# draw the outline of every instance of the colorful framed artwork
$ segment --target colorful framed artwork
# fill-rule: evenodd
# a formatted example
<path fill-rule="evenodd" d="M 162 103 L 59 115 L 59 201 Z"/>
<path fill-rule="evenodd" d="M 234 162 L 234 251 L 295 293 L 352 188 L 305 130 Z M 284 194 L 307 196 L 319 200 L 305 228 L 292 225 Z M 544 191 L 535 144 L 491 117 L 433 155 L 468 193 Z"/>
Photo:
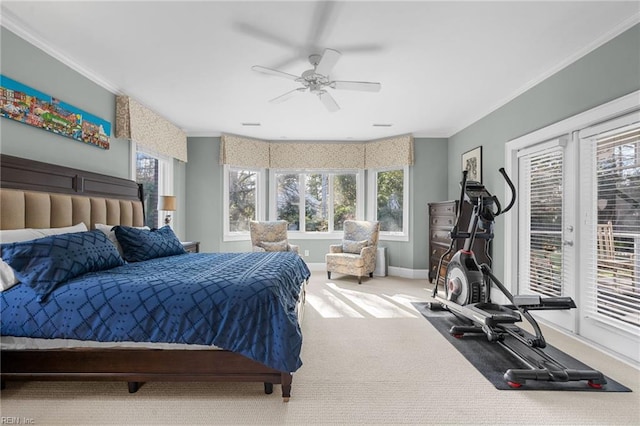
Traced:
<path fill-rule="evenodd" d="M 467 170 L 468 172 L 467 179 L 479 182 L 482 182 L 482 146 L 473 149 L 462 154 L 462 171 Z"/>
<path fill-rule="evenodd" d="M 0 116 L 36 127 L 104 149 L 109 149 L 109 140 L 111 132 L 111 124 L 107 121 L 86 112 L 7 77 L 0 74 Z"/>

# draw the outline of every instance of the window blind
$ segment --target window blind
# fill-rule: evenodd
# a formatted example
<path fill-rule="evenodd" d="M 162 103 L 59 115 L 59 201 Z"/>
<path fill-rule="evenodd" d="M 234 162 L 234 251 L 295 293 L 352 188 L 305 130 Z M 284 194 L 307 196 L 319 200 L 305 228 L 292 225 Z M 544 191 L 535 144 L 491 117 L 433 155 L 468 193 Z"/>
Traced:
<path fill-rule="evenodd" d="M 621 328 L 633 330 L 637 333 L 640 328 L 640 173 L 640 125 L 637 123 L 631 126 L 594 136 L 582 142 L 589 144 L 592 160 L 591 184 L 593 188 L 596 214 L 592 214 L 587 225 L 594 236 L 594 243 L 589 251 L 588 282 L 591 284 L 587 293 L 587 307 L 590 315 Z"/>
<path fill-rule="evenodd" d="M 522 252 L 519 259 L 520 282 L 528 283 L 528 290 L 545 296 L 563 296 L 564 275 L 562 242 L 563 202 L 563 148 L 556 143 L 554 147 L 526 153 L 520 158 L 523 184 L 521 191 L 525 207 L 520 211 L 520 245 Z"/>

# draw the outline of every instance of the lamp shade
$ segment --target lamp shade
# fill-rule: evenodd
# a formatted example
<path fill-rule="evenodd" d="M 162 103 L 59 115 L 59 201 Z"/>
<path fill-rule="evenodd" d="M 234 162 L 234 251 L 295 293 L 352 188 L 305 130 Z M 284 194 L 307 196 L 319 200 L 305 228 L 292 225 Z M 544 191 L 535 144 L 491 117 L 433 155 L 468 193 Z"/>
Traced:
<path fill-rule="evenodd" d="M 160 195 L 159 200 L 158 210 L 165 211 L 175 211 L 177 203 L 176 202 L 176 197 L 174 196 L 161 196 Z"/>

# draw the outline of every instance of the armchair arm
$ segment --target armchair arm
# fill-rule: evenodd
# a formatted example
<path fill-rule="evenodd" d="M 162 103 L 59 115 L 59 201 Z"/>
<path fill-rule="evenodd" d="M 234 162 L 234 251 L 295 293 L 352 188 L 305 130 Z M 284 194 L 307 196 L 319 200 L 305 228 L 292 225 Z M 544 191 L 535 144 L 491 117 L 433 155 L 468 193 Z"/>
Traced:
<path fill-rule="evenodd" d="M 330 245 L 329 249 L 329 253 L 341 253 L 343 252 L 342 245 L 340 244 L 336 245 Z"/>
<path fill-rule="evenodd" d="M 297 245 L 289 244 L 289 251 L 295 252 L 295 253 L 299 254 L 299 246 Z"/>
<path fill-rule="evenodd" d="M 258 246 L 252 246 L 252 251 L 255 252 L 265 252 L 267 251 L 263 248 Z"/>
<path fill-rule="evenodd" d="M 376 256 L 377 246 L 365 246 L 361 251 L 361 256 L 364 258 L 374 259 Z"/>

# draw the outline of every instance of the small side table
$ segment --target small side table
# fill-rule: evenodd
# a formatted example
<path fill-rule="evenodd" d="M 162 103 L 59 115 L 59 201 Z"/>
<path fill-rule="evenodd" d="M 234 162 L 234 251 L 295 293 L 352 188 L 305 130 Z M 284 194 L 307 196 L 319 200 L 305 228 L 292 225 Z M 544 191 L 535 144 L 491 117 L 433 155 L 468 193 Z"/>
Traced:
<path fill-rule="evenodd" d="M 199 253 L 199 246 L 200 242 L 198 241 L 185 241 L 187 242 L 182 242 L 182 244 L 186 251 L 190 253 Z"/>

